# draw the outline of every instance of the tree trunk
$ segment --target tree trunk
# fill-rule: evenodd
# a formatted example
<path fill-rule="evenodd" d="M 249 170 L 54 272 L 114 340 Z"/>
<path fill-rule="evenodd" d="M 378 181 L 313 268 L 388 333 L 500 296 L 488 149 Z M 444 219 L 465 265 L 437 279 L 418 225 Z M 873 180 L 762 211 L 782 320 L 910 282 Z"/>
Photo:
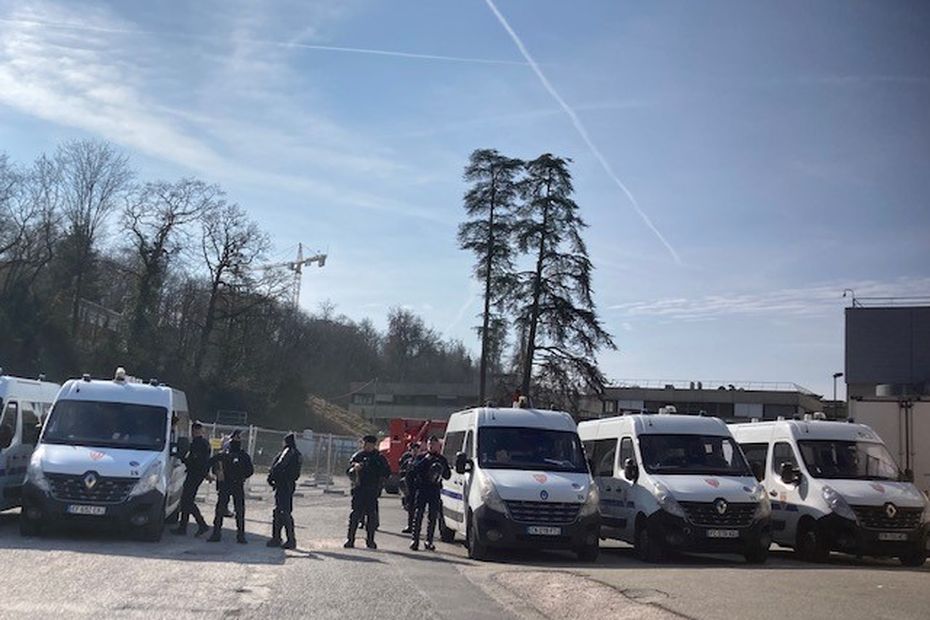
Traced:
<path fill-rule="evenodd" d="M 548 228 L 548 224 L 551 172 L 546 184 L 546 200 L 543 211 L 543 217 L 541 229 L 538 254 L 534 279 L 533 298 L 530 323 L 527 338 L 524 361 L 522 388 L 522 393 L 529 398 L 532 378 L 533 362 L 535 354 L 535 345 L 539 312 L 539 305 L 544 263 L 545 245 Z"/>
<path fill-rule="evenodd" d="M 212 284 L 210 297 L 206 313 L 204 325 L 194 361 L 194 372 L 195 376 L 199 377 L 205 355 L 208 342 L 214 326 L 217 300 L 220 283 L 220 272 L 218 272 Z"/>
<path fill-rule="evenodd" d="M 479 406 L 483 406 L 486 401 L 486 396 L 488 353 L 491 296 L 492 270 L 494 251 L 494 214 L 496 195 L 496 189 L 492 174 L 491 197 L 489 207 L 488 234 L 488 241 L 486 265 L 483 324 L 482 332 L 481 353 L 479 372 Z"/>

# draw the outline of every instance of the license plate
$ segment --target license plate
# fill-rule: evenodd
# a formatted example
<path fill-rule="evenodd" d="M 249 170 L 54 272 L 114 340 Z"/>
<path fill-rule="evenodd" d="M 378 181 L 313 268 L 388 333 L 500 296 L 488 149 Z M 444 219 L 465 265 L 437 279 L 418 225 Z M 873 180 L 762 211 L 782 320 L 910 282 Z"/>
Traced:
<path fill-rule="evenodd" d="M 67 510 L 68 514 L 80 515 L 103 516 L 106 512 L 106 506 L 78 505 L 68 505 Z"/>
<path fill-rule="evenodd" d="M 709 538 L 720 538 L 731 539 L 739 537 L 739 530 L 717 529 L 711 529 L 706 531 L 706 536 Z"/>
<path fill-rule="evenodd" d="M 886 532 L 882 532 L 878 534 L 878 539 L 881 541 L 907 541 L 907 533 Z"/>
<path fill-rule="evenodd" d="M 557 527 L 535 526 L 530 526 L 526 528 L 529 535 L 556 536 L 561 535 L 561 528 Z"/>

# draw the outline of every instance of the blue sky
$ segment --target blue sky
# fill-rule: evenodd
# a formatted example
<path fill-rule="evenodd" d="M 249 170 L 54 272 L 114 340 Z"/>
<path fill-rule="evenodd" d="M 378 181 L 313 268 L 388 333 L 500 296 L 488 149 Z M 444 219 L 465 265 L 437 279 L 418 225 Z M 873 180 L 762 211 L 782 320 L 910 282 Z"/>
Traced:
<path fill-rule="evenodd" d="M 472 327 L 479 306 L 470 274 L 472 257 L 458 250 L 453 236 L 462 214 L 462 168 L 471 150 L 488 146 L 527 159 L 547 151 L 573 158 L 578 201 L 587 219 L 598 306 L 620 349 L 600 359 L 609 378 L 795 381 L 826 393 L 843 360 L 842 289 L 853 288 L 859 296 L 930 294 L 930 9 L 925 3 L 833 2 L 559 2 L 496 0 L 513 37 L 485 1 L 437 2 L 386 1 L 22 2 L 0 1 L 0 150 L 23 162 L 74 136 L 104 138 L 124 147 L 145 179 L 194 175 L 220 184 L 270 232 L 281 259 L 300 241 L 331 253 L 326 268 L 305 274 L 302 305 L 309 310 L 330 299 L 341 313 L 382 323 L 389 306 L 409 305 L 439 330 L 476 348 Z M 538 66 L 538 74 L 522 55 L 514 35 Z"/>

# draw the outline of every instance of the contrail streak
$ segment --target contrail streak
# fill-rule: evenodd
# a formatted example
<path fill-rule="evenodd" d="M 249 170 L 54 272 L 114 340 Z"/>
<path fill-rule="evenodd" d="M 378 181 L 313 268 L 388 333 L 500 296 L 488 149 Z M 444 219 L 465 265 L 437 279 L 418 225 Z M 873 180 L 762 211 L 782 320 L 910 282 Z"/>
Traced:
<path fill-rule="evenodd" d="M 562 97 L 542 71 L 521 40 L 498 9 L 492 0 L 486 0 L 487 5 L 518 48 L 524 58 L 544 87 L 568 116 L 580 136 L 606 173 L 615 183 L 628 199 L 636 212 L 646 225 L 655 235 L 669 252 L 678 264 L 683 264 L 677 252 L 657 228 L 639 205 L 637 201 L 630 191 L 614 172 L 612 168 L 590 137 L 585 127 L 573 109 Z"/>
<path fill-rule="evenodd" d="M 520 61 L 441 55 L 368 48 L 327 45 L 320 45 L 277 41 L 262 39 L 244 39 L 245 42 L 261 45 L 286 48 L 295 48 L 322 51 L 372 55 L 399 58 L 453 62 L 476 64 L 526 66 L 527 63 Z M 157 32 L 146 30 L 103 27 L 87 24 L 79 24 L 27 19 L 18 19 L 0 18 L 0 23 L 4 23 L 89 32 L 95 32 L 111 34 L 126 34 L 166 36 L 182 39 L 216 42 L 224 42 L 217 37 L 168 32 Z"/>

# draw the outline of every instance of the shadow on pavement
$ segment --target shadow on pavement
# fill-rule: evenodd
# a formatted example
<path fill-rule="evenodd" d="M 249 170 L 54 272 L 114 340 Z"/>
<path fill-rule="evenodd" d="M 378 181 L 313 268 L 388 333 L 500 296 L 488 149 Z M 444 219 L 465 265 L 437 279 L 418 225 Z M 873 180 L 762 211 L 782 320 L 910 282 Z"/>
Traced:
<path fill-rule="evenodd" d="M 265 547 L 269 537 L 247 532 L 248 545 L 237 544 L 235 530 L 224 527 L 221 541 L 217 543 L 206 543 L 209 533 L 197 538 L 193 537 L 193 527 L 186 536 L 174 535 L 169 531 L 171 526 L 166 526 L 161 542 L 151 542 L 135 540 L 119 531 L 75 525 L 64 526 L 37 537 L 22 537 L 18 530 L 18 512 L 0 513 L 0 550 L 36 551 L 40 552 L 65 551 L 80 553 L 199 562 L 226 562 L 242 564 L 260 564 L 279 565 L 285 563 L 284 549 Z"/>

